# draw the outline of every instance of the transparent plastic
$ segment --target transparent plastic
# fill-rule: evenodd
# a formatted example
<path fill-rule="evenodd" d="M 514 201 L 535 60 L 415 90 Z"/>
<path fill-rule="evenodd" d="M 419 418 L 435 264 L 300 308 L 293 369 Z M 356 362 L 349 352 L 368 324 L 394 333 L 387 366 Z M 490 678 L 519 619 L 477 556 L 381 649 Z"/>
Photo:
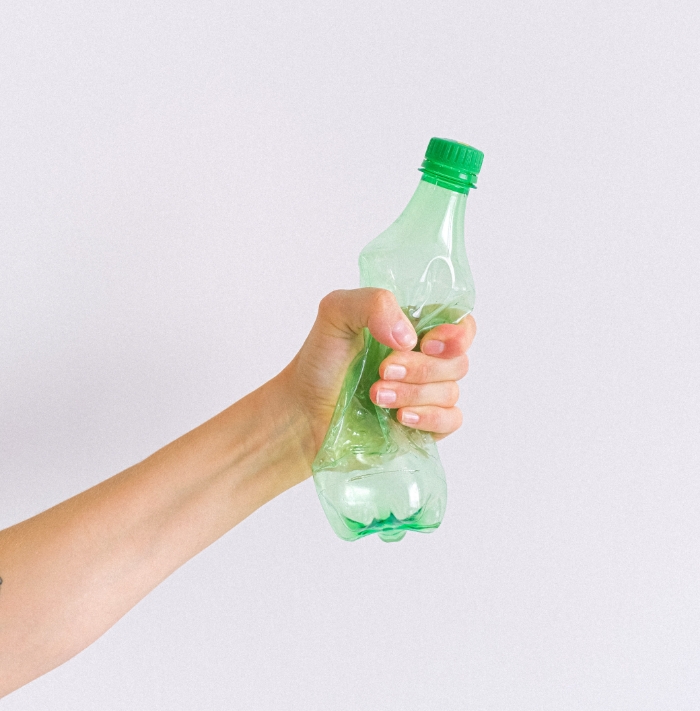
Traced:
<path fill-rule="evenodd" d="M 447 493 L 445 475 L 433 436 L 428 433 L 405 427 L 397 421 L 395 411 L 377 406 L 369 398 L 370 387 L 379 378 L 378 367 L 391 350 L 375 340 L 366 329 L 364 347 L 349 368 L 324 442 L 313 464 L 315 486 L 329 522 L 340 539 L 352 541 L 377 532 L 383 541 L 400 541 L 408 530 L 427 532 L 435 530 L 441 523 L 445 512 Z M 362 286 L 380 287 L 392 291 L 415 327 L 419 340 L 436 325 L 459 322 L 474 307 L 474 286 L 464 244 L 464 216 L 467 194 L 433 184 L 424 178 L 400 217 L 362 250 L 359 261 Z"/>

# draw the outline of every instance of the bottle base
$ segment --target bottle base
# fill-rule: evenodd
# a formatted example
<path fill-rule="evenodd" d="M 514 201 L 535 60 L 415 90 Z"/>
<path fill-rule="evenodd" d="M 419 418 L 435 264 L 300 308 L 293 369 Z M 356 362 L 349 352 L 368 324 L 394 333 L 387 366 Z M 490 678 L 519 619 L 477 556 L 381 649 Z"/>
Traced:
<path fill-rule="evenodd" d="M 391 514 L 387 518 L 380 520 L 374 519 L 370 524 L 366 525 L 343 516 L 329 518 L 336 533 L 344 540 L 353 541 L 377 533 L 382 541 L 389 542 L 397 542 L 403 539 L 408 531 L 412 531 L 424 533 L 430 533 L 440 526 L 441 520 L 431 522 L 424 520 L 424 509 L 420 509 L 414 515 L 402 520 Z M 340 523 L 339 527 L 336 522 Z"/>
<path fill-rule="evenodd" d="M 380 539 L 385 542 L 397 542 L 403 539 L 406 534 L 406 530 L 383 530 L 378 533 Z"/>
<path fill-rule="evenodd" d="M 316 481 L 320 502 L 335 533 L 343 540 L 352 541 L 377 533 L 381 539 L 387 542 L 396 542 L 403 539 L 407 531 L 430 533 L 441 525 L 446 503 L 446 487 L 440 464 L 433 472 L 419 471 L 414 468 L 389 471 L 384 469 L 365 472 L 334 473 L 328 474 L 323 487 L 317 476 Z"/>

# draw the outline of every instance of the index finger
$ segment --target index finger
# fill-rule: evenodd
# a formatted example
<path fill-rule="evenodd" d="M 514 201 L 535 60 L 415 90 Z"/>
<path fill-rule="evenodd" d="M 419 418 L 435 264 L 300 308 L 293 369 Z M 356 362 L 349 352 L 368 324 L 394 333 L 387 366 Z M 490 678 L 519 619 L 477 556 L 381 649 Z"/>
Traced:
<path fill-rule="evenodd" d="M 432 329 L 423 336 L 421 340 L 420 349 L 424 354 L 443 358 L 452 358 L 464 354 L 470 347 L 476 334 L 476 324 L 474 318 L 469 314 L 457 324 L 443 324 Z"/>

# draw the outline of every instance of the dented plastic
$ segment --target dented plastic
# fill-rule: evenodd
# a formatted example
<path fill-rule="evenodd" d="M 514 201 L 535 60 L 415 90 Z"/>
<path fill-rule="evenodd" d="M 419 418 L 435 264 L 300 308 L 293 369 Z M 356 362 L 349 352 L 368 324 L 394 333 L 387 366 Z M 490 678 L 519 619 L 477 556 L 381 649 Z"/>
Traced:
<path fill-rule="evenodd" d="M 375 340 L 366 329 L 364 347 L 348 369 L 325 440 L 313 464 L 314 480 L 323 509 L 337 536 L 351 541 L 377 532 L 384 541 L 399 541 L 408 530 L 426 532 L 435 530 L 443 520 L 448 496 L 445 475 L 432 434 L 400 425 L 393 410 L 374 405 L 369 396 L 370 386 L 379 378 L 378 367 L 391 350 Z M 474 286 L 464 244 L 464 215 L 468 190 L 473 187 L 484 155 L 469 146 L 441 139 L 432 139 L 423 167 L 424 175 L 406 209 L 392 225 L 364 248 L 359 257 L 361 285 L 390 289 L 413 324 L 420 339 L 434 327 L 446 323 L 457 323 L 474 309 Z"/>

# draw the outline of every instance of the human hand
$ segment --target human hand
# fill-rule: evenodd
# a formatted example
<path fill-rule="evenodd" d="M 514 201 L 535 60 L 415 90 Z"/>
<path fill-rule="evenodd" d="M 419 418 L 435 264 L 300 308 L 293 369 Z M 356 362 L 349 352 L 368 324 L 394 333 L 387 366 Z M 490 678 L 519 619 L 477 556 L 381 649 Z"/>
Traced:
<path fill-rule="evenodd" d="M 300 351 L 284 373 L 289 394 L 304 414 L 311 432 L 309 455 L 311 462 L 323 442 L 348 367 L 363 345 L 363 329 L 367 327 L 376 340 L 394 350 L 381 364 L 377 381 L 369 391 L 374 404 L 397 410 L 397 419 L 405 426 L 431 432 L 438 440 L 457 430 L 462 424 L 461 411 L 455 406 L 459 396 L 457 381 L 466 375 L 468 368 L 467 351 L 475 337 L 476 325 L 470 314 L 457 325 L 447 324 L 434 328 L 422 337 L 420 352 L 413 351 L 417 338 L 413 328 L 391 292 L 374 288 L 333 291 L 321 301 L 316 321 Z"/>
<path fill-rule="evenodd" d="M 371 398 L 379 406 L 397 408 L 399 422 L 444 437 L 461 425 L 461 413 L 455 406 L 459 392 L 456 382 L 468 372 L 467 350 L 476 332 L 470 315 L 458 325 L 440 325 L 424 336 L 420 352 L 412 352 L 417 334 L 389 291 L 368 288 L 333 292 L 322 300 L 316 321 L 299 353 L 282 373 L 214 417 L 137 464 L 78 495 L 0 533 L 0 556 L 3 579 L 0 610 L 0 697 L 61 664 L 95 640 L 168 575 L 269 500 L 310 475 L 312 463 L 324 439 L 348 366 L 362 347 L 365 326 L 378 341 L 394 350 L 379 366 L 380 379 L 370 389 Z"/>

